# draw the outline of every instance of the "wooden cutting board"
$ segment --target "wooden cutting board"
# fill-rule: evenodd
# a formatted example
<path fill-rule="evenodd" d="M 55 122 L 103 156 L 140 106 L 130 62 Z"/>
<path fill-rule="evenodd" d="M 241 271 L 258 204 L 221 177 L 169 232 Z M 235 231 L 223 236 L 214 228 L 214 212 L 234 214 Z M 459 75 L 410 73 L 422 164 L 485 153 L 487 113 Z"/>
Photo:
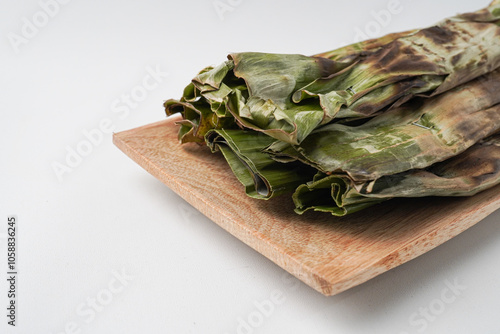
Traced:
<path fill-rule="evenodd" d="M 114 134 L 113 142 L 127 155 L 213 221 L 296 277 L 325 295 L 333 295 L 362 283 L 386 271 L 410 260 L 434 248 L 469 228 L 500 207 L 500 185 L 471 197 L 461 198 L 429 198 L 392 200 L 341 219 L 325 213 L 309 212 L 301 216 L 294 213 L 291 197 L 286 195 L 267 201 L 257 200 L 246 196 L 242 187 L 221 155 L 211 153 L 207 147 L 191 144 L 180 145 L 177 139 L 177 127 L 174 123 L 179 117 L 175 116 L 163 121 Z"/>

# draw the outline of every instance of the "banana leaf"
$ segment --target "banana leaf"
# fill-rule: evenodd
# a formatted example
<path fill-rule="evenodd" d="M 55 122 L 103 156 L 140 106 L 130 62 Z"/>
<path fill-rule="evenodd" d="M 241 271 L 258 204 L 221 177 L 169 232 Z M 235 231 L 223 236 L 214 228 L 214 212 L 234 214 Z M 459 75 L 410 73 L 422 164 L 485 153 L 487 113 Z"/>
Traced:
<path fill-rule="evenodd" d="M 265 150 L 274 155 L 278 162 L 298 160 L 311 165 L 324 173 L 345 173 L 355 181 L 375 180 L 383 176 L 399 173 L 407 170 L 425 168 L 437 162 L 445 160 L 462 152 L 480 140 L 498 131 L 500 126 L 500 69 L 432 98 L 416 98 L 404 105 L 381 114 L 358 126 L 351 126 L 335 123 L 327 125 L 316 130 L 299 145 L 294 146 L 283 142 L 275 142 Z"/>
<path fill-rule="evenodd" d="M 385 176 L 375 180 L 360 183 L 356 183 L 346 175 L 332 175 L 318 174 L 313 181 L 298 187 L 292 197 L 296 207 L 295 211 L 300 214 L 310 210 L 329 212 L 336 216 L 343 216 L 396 197 L 452 196 L 470 196 L 500 183 L 500 134 L 496 134 L 473 146 L 464 152 L 445 161 L 433 165 L 426 169 L 417 169 L 393 175 Z"/>
<path fill-rule="evenodd" d="M 433 96 L 442 93 L 500 67 L 500 1 L 496 0 L 487 8 L 473 13 L 463 14 L 447 19 L 429 28 L 385 36 L 377 41 L 367 41 L 315 56 L 270 54 L 249 52 L 229 54 L 227 61 L 215 68 L 207 67 L 187 86 L 181 99 L 165 101 L 166 114 L 182 112 L 184 117 L 179 134 L 182 142 L 202 142 L 206 133 L 211 129 L 242 127 L 262 132 L 276 139 L 295 145 L 299 144 L 316 128 L 339 118 L 357 118 L 368 117 L 394 106 L 399 106 L 416 95 Z"/>
<path fill-rule="evenodd" d="M 254 198 L 266 200 L 278 195 L 285 193 L 291 193 L 301 184 L 311 180 L 316 172 L 312 167 L 299 163 L 283 164 L 275 161 L 267 154 L 262 152 L 263 149 L 274 141 L 274 139 L 259 132 L 239 130 L 210 130 L 206 135 L 206 142 L 213 152 L 221 151 L 238 180 L 244 185 L 247 195 Z"/>

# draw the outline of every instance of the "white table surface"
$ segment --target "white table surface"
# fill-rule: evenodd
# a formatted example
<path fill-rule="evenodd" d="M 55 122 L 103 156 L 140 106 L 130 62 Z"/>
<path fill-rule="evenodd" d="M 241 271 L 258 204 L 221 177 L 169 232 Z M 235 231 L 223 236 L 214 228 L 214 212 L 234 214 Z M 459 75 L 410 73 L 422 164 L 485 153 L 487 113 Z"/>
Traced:
<path fill-rule="evenodd" d="M 325 1 L 202 0 L 180 1 L 88 1 L 38 0 L 12 1 L 1 0 L 0 21 L 1 148 L 0 187 L 0 333 L 358 333 L 500 333 L 500 212 L 496 212 L 457 237 L 422 256 L 337 296 L 325 297 L 299 281 L 210 221 L 112 145 L 110 129 L 117 132 L 164 119 L 163 100 L 180 96 L 184 86 L 203 67 L 223 61 L 229 52 L 250 51 L 314 54 L 352 42 L 356 35 L 371 37 L 417 27 L 425 27 L 455 13 L 475 10 L 487 5 L 489 0 L 408 1 Z M 7 325 L 6 236 L 8 214 L 18 216 L 18 273 L 16 327 Z M 79 159 L 68 152 L 78 150 L 87 154 Z M 90 146 L 86 134 L 94 137 Z"/>

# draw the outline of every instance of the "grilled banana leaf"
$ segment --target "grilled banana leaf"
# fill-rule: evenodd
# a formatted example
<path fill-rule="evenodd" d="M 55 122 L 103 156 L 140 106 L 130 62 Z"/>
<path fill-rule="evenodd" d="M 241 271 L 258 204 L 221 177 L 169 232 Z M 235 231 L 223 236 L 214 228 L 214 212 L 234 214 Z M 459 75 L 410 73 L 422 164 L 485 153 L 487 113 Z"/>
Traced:
<path fill-rule="evenodd" d="M 412 170 L 394 175 L 384 176 L 376 180 L 359 183 L 355 182 L 346 175 L 332 175 L 318 174 L 312 182 L 299 186 L 293 195 L 293 199 L 296 206 L 295 212 L 301 214 L 310 209 L 318 211 L 329 212 L 337 216 L 341 216 L 352 213 L 389 199 L 399 197 L 452 196 L 470 196 L 500 183 L 500 134 L 496 134 L 476 144 L 464 152 L 445 161 L 433 165 L 428 168 Z"/>
<path fill-rule="evenodd" d="M 184 117 L 179 134 L 181 141 L 203 142 L 204 135 L 211 129 L 242 127 L 262 132 L 278 140 L 296 145 L 300 143 L 316 128 L 338 118 L 361 118 L 371 116 L 394 106 L 400 105 L 417 95 L 430 97 L 442 93 L 500 67 L 500 1 L 496 0 L 487 8 L 473 13 L 463 14 L 447 19 L 429 28 L 385 36 L 377 40 L 367 41 L 315 56 L 289 55 L 258 53 L 240 53 L 230 54 L 227 61 L 214 68 L 206 68 L 187 86 L 181 99 L 165 101 L 166 114 L 182 112 Z"/>
<path fill-rule="evenodd" d="M 390 175 L 413 169 L 421 169 L 459 154 L 482 139 L 496 133 L 500 128 L 500 70 L 496 70 L 479 78 L 433 98 L 417 98 L 401 107 L 393 109 L 377 116 L 360 126 L 351 126 L 334 123 L 317 129 L 300 144 L 295 146 L 282 142 L 276 142 L 269 146 L 266 151 L 275 155 L 277 161 L 298 160 L 313 166 L 323 173 L 345 173 L 355 181 L 374 180 L 386 175 Z"/>
<path fill-rule="evenodd" d="M 206 136 L 206 141 L 212 152 L 221 151 L 236 177 L 244 185 L 246 193 L 251 197 L 259 199 L 268 199 L 284 193 L 291 193 L 301 184 L 310 181 L 316 172 L 313 168 L 297 162 L 288 164 L 283 164 L 275 161 L 267 154 L 262 152 L 264 148 L 274 141 L 274 139 L 259 132 L 239 130 L 226 130 L 222 129 L 209 131 Z"/>

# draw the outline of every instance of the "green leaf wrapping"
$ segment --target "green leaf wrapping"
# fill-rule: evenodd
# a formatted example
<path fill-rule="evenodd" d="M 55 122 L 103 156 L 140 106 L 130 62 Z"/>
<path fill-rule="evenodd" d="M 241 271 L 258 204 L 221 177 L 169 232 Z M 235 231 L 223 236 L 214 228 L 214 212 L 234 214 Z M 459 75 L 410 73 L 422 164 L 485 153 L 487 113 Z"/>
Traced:
<path fill-rule="evenodd" d="M 238 53 L 229 55 L 229 60 L 214 68 L 205 68 L 186 88 L 181 100 L 169 100 L 165 102 L 166 114 L 182 112 L 184 116 L 179 134 L 182 142 L 193 141 L 202 142 L 205 134 L 211 129 L 243 127 L 262 132 L 279 140 L 298 145 L 315 129 L 330 122 L 336 118 L 357 118 L 370 116 L 391 107 L 400 105 L 416 95 L 433 96 L 442 93 L 500 67 L 500 5 L 496 0 L 488 8 L 472 13 L 458 15 L 429 28 L 385 36 L 378 40 L 359 43 L 313 57 L 258 53 Z"/>
<path fill-rule="evenodd" d="M 275 140 L 270 137 L 257 132 L 238 130 L 226 130 L 222 129 L 209 131 L 206 136 L 207 144 L 211 148 L 212 152 L 221 151 L 236 177 L 244 185 L 247 195 L 259 199 L 268 199 L 281 194 L 293 192 L 299 185 L 312 179 L 315 170 L 307 166 L 300 163 L 283 164 L 275 161 L 267 154 L 261 151 Z"/>
<path fill-rule="evenodd" d="M 351 126 L 333 123 L 317 129 L 300 144 L 294 146 L 281 142 L 273 143 L 266 151 L 277 156 L 277 160 L 282 162 L 281 156 L 287 156 L 290 160 L 297 159 L 312 166 L 325 173 L 345 173 L 356 181 L 374 180 L 386 175 L 396 174 L 407 170 L 423 168 L 456 155 L 462 152 L 480 140 L 498 131 L 500 126 L 500 70 L 496 70 L 479 78 L 433 98 L 417 98 L 400 107 L 379 115 L 359 126 Z"/>
<path fill-rule="evenodd" d="M 308 210 L 329 212 L 336 216 L 341 216 L 354 212 L 395 197 L 453 196 L 470 196 L 500 183 L 500 134 L 496 134 L 473 146 L 461 154 L 431 166 L 426 169 L 418 169 L 382 177 L 376 180 L 359 183 L 353 181 L 345 175 L 317 175 L 313 181 L 298 187 L 293 197 L 297 213 L 301 214 Z"/>
<path fill-rule="evenodd" d="M 313 56 L 245 52 L 230 54 L 227 61 L 217 66 L 204 68 L 184 90 L 181 100 L 170 99 L 164 103 L 167 114 L 182 113 L 178 137 L 181 142 L 206 143 L 213 152 L 220 151 L 249 196 L 266 200 L 285 193 L 293 193 L 292 197 L 299 215 L 308 210 L 329 212 L 336 216 L 343 216 L 396 197 L 449 196 L 470 196 L 500 183 L 500 51 L 500 0 L 495 0 L 487 8 L 447 19 L 431 27 L 386 35 Z"/>

